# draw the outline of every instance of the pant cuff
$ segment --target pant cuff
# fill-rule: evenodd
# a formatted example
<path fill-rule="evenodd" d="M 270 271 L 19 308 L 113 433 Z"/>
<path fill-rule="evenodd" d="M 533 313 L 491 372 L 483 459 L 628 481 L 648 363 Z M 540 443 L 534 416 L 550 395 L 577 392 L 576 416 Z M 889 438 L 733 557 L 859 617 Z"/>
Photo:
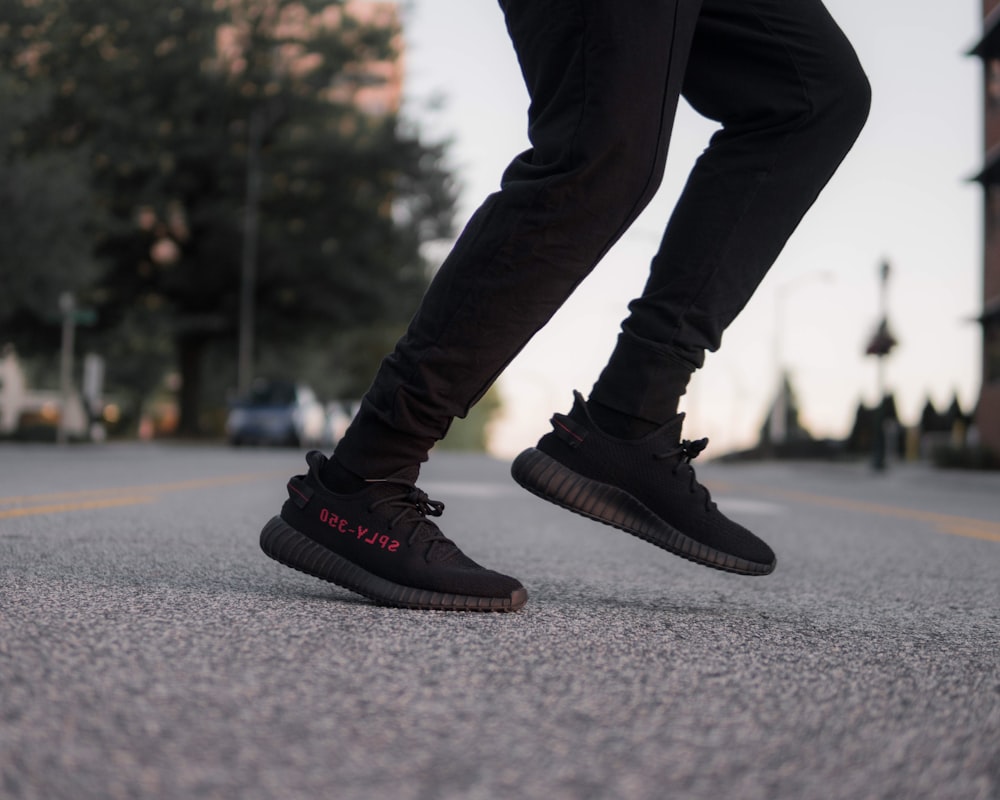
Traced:
<path fill-rule="evenodd" d="M 591 391 L 590 399 L 616 411 L 660 426 L 676 414 L 677 405 L 695 369 L 694 365 L 659 346 L 623 331 L 619 335 L 614 352 Z"/>

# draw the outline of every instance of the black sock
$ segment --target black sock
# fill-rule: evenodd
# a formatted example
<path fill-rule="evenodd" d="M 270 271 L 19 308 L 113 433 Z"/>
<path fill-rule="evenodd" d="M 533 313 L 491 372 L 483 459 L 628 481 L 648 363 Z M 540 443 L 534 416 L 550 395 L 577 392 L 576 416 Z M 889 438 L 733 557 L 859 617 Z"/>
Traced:
<path fill-rule="evenodd" d="M 347 469 L 338 461 L 334 455 L 327 459 L 320 472 L 319 479 L 331 491 L 337 494 L 347 494 L 359 491 L 367 485 L 366 480 Z"/>
<path fill-rule="evenodd" d="M 601 430 L 611 436 L 623 439 L 636 439 L 641 438 L 659 429 L 663 424 L 631 416 L 611 408 L 593 400 L 588 400 L 587 408 L 593 420 Z M 664 421 L 676 415 L 676 404 L 672 410 L 666 408 Z"/>

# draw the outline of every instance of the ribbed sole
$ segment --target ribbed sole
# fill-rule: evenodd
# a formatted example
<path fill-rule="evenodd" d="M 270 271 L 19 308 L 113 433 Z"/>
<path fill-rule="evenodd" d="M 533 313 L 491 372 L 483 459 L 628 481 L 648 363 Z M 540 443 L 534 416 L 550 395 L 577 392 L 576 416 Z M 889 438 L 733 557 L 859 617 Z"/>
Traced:
<path fill-rule="evenodd" d="M 479 611 L 517 611 L 527 603 L 527 592 L 523 588 L 515 591 L 508 597 L 483 597 L 443 593 L 403 586 L 376 576 L 318 544 L 290 526 L 276 515 L 264 527 L 260 536 L 260 546 L 265 554 L 284 565 L 358 593 L 378 603 L 395 607 L 422 610 Z"/>
<path fill-rule="evenodd" d="M 776 563 L 765 564 L 754 562 L 715 549 L 692 539 L 668 524 L 637 499 L 620 488 L 593 480 L 580 475 L 536 448 L 528 448 L 512 462 L 511 473 L 515 481 L 530 492 L 575 513 L 622 530 L 681 557 L 700 564 L 728 572 L 753 576 L 770 574 Z"/>

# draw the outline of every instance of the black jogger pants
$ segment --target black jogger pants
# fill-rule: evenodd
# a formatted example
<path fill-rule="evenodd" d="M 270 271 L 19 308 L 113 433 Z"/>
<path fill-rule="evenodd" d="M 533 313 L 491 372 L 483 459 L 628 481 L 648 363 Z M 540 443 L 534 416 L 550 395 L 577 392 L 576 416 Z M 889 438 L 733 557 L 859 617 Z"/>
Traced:
<path fill-rule="evenodd" d="M 505 171 L 500 188 L 475 213 L 432 282 L 405 335 L 382 364 L 336 454 L 340 463 L 361 476 L 378 477 L 422 461 L 456 416 L 464 416 L 520 350 L 548 320 L 642 211 L 660 185 L 677 103 L 682 95 L 698 112 L 721 125 L 693 169 L 655 255 L 643 294 L 631 303 L 612 357 L 593 387 L 591 398 L 616 411 L 657 423 L 676 403 L 692 371 L 720 344 L 722 333 L 745 305 L 789 237 L 854 142 L 867 117 L 871 90 L 851 46 L 819 0 L 500 0 L 530 97 L 528 150 L 517 156 Z"/>

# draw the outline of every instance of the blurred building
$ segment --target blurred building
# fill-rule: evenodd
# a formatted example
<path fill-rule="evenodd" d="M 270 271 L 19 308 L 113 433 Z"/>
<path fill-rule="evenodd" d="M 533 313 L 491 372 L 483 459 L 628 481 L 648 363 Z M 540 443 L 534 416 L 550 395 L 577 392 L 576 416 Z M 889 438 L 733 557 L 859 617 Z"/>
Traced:
<path fill-rule="evenodd" d="M 976 417 L 976 423 L 982 444 L 1000 453 L 1000 0 L 982 0 L 984 21 L 982 38 L 969 53 L 982 59 L 984 67 L 984 160 L 982 169 L 976 178 L 984 187 L 984 250 L 983 307 L 979 320 L 983 330 L 982 384 Z"/>

